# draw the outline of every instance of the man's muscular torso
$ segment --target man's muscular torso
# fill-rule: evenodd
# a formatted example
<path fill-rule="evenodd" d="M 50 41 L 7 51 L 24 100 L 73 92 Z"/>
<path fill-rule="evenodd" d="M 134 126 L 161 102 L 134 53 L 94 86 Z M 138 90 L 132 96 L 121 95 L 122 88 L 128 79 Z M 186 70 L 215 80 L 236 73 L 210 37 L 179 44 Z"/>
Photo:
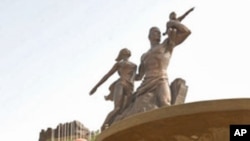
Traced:
<path fill-rule="evenodd" d="M 152 48 L 146 53 L 142 56 L 142 61 L 145 71 L 145 77 L 158 76 L 167 76 L 166 72 L 167 66 L 168 68 L 170 58 L 172 53 L 171 51 L 165 51 L 165 49 L 162 44 L 160 44 Z"/>

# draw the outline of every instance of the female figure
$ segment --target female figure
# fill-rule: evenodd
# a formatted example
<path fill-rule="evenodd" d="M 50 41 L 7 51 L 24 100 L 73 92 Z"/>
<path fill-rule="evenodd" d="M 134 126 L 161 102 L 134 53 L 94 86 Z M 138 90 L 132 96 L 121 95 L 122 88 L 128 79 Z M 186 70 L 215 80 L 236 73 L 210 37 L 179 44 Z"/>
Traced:
<path fill-rule="evenodd" d="M 135 76 L 137 67 L 136 65 L 128 60 L 131 55 L 131 51 L 126 48 L 120 50 L 119 54 L 116 60 L 117 61 L 111 69 L 96 85 L 90 92 L 90 96 L 91 95 L 96 91 L 98 87 L 102 84 L 112 75 L 117 71 L 120 77 L 120 78 L 110 85 L 109 89 L 111 93 L 107 96 L 105 96 L 106 101 L 107 100 L 113 100 L 114 102 L 114 110 L 110 112 L 106 118 L 102 127 L 102 131 L 105 127 L 106 126 L 110 126 L 116 116 L 120 114 L 123 109 L 128 105 L 128 100 L 129 100 L 131 96 L 133 91 L 134 81 Z"/>

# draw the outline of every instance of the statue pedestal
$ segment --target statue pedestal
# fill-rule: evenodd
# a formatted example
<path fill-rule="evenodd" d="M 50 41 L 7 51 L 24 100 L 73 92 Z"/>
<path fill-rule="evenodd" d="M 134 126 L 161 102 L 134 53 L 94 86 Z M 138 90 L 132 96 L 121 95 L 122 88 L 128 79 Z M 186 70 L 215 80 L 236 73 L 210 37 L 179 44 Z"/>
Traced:
<path fill-rule="evenodd" d="M 250 99 L 225 99 L 223 100 L 217 100 L 205 101 L 183 104 L 160 108 L 155 110 L 148 111 L 143 113 L 136 114 L 125 119 L 115 123 L 105 130 L 97 137 L 97 141 L 229 141 L 229 126 L 232 124 L 250 124 Z"/>

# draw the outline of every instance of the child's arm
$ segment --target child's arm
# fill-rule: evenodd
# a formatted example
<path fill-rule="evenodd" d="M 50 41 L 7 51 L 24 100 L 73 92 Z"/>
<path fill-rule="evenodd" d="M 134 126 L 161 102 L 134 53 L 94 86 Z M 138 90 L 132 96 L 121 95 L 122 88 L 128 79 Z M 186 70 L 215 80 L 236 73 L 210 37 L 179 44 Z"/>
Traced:
<path fill-rule="evenodd" d="M 190 9 L 181 16 L 176 19 L 181 22 L 188 14 L 194 10 L 194 7 L 193 7 Z"/>

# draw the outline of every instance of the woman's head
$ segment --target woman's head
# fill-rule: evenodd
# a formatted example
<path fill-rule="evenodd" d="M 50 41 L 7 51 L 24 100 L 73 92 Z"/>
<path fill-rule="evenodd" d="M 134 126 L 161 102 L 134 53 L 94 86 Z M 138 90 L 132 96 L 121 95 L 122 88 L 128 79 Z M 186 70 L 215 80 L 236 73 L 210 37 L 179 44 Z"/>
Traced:
<path fill-rule="evenodd" d="M 131 55 L 131 51 L 126 48 L 122 48 L 124 49 L 121 49 L 119 53 L 117 59 L 116 57 L 116 61 L 121 61 L 123 59 L 129 58 Z"/>

